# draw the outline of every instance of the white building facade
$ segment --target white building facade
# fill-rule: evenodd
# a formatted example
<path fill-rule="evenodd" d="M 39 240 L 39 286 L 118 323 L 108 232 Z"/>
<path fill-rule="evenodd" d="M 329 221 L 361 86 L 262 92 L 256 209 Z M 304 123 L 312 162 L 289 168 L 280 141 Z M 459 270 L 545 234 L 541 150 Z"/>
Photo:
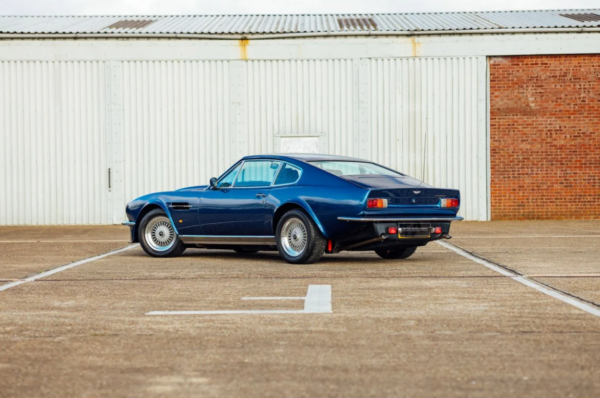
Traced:
<path fill-rule="evenodd" d="M 306 151 L 360 157 L 394 168 L 435 186 L 461 189 L 462 201 L 461 215 L 468 220 L 490 220 L 488 56 L 504 55 L 600 53 L 600 35 L 594 26 L 496 29 L 413 31 L 372 30 L 344 32 L 244 33 L 233 29 L 220 35 L 206 30 L 200 33 L 146 32 L 104 32 L 75 26 L 71 31 L 29 31 L 2 27 L 10 23 L 0 21 L 0 225 L 83 224 L 110 224 L 123 222 L 125 204 L 141 194 L 207 183 L 239 158 L 251 154 Z M 113 17 L 118 21 L 98 22 L 99 27 L 135 18 Z M 46 24 L 58 23 L 48 16 Z"/>

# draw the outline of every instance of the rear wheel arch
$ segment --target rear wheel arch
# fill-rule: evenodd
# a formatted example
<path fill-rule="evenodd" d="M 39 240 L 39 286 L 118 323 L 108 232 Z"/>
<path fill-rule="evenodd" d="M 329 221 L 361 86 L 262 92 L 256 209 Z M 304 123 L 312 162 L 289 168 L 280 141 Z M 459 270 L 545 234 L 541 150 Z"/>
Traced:
<path fill-rule="evenodd" d="M 319 229 L 322 234 L 326 237 L 329 237 L 317 217 L 312 210 L 311 211 L 307 204 L 306 207 L 297 203 L 292 202 L 286 203 L 277 208 L 274 214 L 272 225 L 272 230 L 275 236 L 277 230 L 277 226 L 280 220 L 288 211 L 293 210 L 299 210 L 305 213 L 309 217 L 310 217 Z"/>
<path fill-rule="evenodd" d="M 287 211 L 281 219 L 275 233 L 276 245 L 281 257 L 286 261 L 293 264 L 310 264 L 319 260 L 323 255 L 325 251 L 327 239 L 322 235 L 312 217 L 308 215 L 305 211 L 297 208 Z"/>

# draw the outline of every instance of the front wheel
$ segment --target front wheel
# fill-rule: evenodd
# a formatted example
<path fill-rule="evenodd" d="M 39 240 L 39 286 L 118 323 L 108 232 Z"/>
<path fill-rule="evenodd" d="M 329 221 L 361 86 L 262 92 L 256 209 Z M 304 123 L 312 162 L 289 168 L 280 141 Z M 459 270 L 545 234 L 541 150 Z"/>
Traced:
<path fill-rule="evenodd" d="M 386 259 L 405 259 L 409 257 L 416 252 L 417 247 L 400 247 L 392 248 L 376 249 L 375 251 L 381 258 Z"/>
<path fill-rule="evenodd" d="M 181 255 L 185 251 L 186 247 L 175 232 L 170 220 L 162 209 L 155 209 L 146 214 L 142 220 L 139 227 L 138 235 L 141 246 L 146 253 L 154 257 L 172 257 Z"/>
<path fill-rule="evenodd" d="M 276 242 L 279 253 L 287 262 L 294 264 L 307 264 L 316 262 L 323 256 L 326 245 L 326 240 L 312 219 L 303 212 L 299 210 L 291 210 L 284 214 L 277 225 L 276 236 Z"/>

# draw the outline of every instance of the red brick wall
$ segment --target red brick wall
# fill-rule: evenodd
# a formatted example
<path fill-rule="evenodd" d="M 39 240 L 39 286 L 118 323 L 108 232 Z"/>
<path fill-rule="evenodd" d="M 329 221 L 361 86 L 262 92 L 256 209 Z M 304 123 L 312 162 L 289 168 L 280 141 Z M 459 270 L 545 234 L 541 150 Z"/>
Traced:
<path fill-rule="evenodd" d="M 600 55 L 577 55 L 573 56 L 540 56 L 494 57 L 490 58 L 490 116 L 491 126 L 490 137 L 491 159 L 491 216 L 493 220 L 526 219 L 581 219 L 600 218 Z"/>

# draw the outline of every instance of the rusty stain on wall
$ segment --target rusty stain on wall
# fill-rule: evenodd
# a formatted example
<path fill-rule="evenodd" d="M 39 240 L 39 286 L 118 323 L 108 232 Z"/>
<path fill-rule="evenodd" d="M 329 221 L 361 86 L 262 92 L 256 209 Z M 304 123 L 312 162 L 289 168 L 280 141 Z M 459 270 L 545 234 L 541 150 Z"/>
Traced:
<path fill-rule="evenodd" d="M 240 57 L 242 60 L 246 60 L 248 59 L 247 52 L 247 47 L 249 43 L 249 40 L 247 39 L 240 39 L 239 41 L 240 53 Z"/>
<path fill-rule="evenodd" d="M 420 56 L 420 49 L 421 43 L 417 42 L 415 37 L 410 37 L 410 39 L 412 47 L 412 55 L 413 57 L 417 57 Z"/>

